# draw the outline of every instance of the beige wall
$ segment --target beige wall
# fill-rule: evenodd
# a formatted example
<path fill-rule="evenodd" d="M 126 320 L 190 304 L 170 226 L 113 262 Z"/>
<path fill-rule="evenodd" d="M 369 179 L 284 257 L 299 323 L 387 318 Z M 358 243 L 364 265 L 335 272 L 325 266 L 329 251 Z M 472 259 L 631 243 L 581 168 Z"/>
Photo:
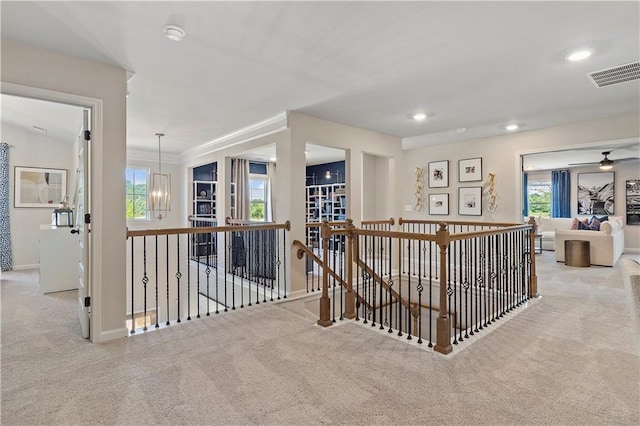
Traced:
<path fill-rule="evenodd" d="M 124 179 L 126 140 L 126 71 L 121 69 L 34 47 L 2 38 L 2 62 L 1 67 L 2 91 L 7 93 L 17 87 L 4 84 L 9 83 L 35 89 L 33 93 L 40 93 L 41 97 L 56 99 L 80 97 L 95 99 L 101 109 L 101 128 L 94 128 L 93 150 L 92 214 L 92 319 L 92 341 L 103 341 L 127 335 L 124 322 L 125 310 L 125 252 L 123 245 L 125 240 L 124 195 Z"/>
<path fill-rule="evenodd" d="M 450 194 L 450 215 L 446 217 L 452 220 L 521 221 L 521 199 L 522 201 L 520 155 L 528 153 L 569 149 L 581 146 L 595 146 L 605 148 L 607 144 L 619 140 L 640 137 L 640 118 L 635 115 L 626 115 L 525 132 L 448 144 L 431 146 L 405 151 L 399 177 L 404 183 L 402 190 L 402 202 L 397 204 L 398 208 L 395 215 L 403 215 L 407 218 L 428 218 L 427 209 L 424 213 L 410 212 L 402 212 L 400 205 L 414 204 L 415 167 L 426 167 L 428 162 L 445 160 L 449 160 L 449 188 L 428 188 L 425 177 L 425 195 L 436 192 Z M 496 173 L 497 179 L 498 208 L 494 214 L 487 211 L 486 195 L 483 200 L 483 216 L 458 216 L 458 186 L 482 186 L 486 194 L 487 180 L 489 172 Z M 458 183 L 458 160 L 477 157 L 483 157 L 483 182 Z M 621 193 L 624 179 L 640 178 L 638 168 L 631 165 L 622 164 L 614 167 L 614 171 L 618 171 L 616 178 L 616 215 L 624 215 L 624 197 Z M 626 227 L 626 246 L 635 249 L 639 249 L 638 227 Z M 577 179 L 573 179 L 571 184 L 576 185 Z"/>
<path fill-rule="evenodd" d="M 399 202 L 401 198 L 399 181 L 395 177 L 395 168 L 402 158 L 401 140 L 399 138 L 320 119 L 292 111 L 288 115 L 288 129 L 227 148 L 200 155 L 183 163 L 183 174 L 189 179 L 191 167 L 217 161 L 219 180 L 226 175 L 228 158 L 239 155 L 249 150 L 265 145 L 276 144 L 277 167 L 276 186 L 276 222 L 291 221 L 290 239 L 304 241 L 305 200 L 305 178 L 306 173 L 305 148 L 307 143 L 341 149 L 345 149 L 348 206 L 346 215 L 359 223 L 364 217 L 373 219 L 363 212 L 362 202 L 364 190 L 371 190 L 372 184 L 381 192 L 371 199 L 371 208 L 380 213 L 378 219 L 390 217 L 393 211 L 393 206 Z M 302 290 L 305 286 L 303 262 L 297 260 L 291 251 L 292 266 L 291 275 L 286 282 L 291 283 L 293 291 Z M 370 170 L 388 169 L 370 183 L 363 179 L 365 158 L 370 158 Z M 227 191 L 223 184 L 217 191 Z"/>
<path fill-rule="evenodd" d="M 61 141 L 42 134 L 38 134 L 2 122 L 1 132 L 3 141 L 13 146 L 10 149 L 10 178 L 9 176 L 11 206 L 10 211 L 10 217 L 12 234 L 13 264 L 15 269 L 37 268 L 39 264 L 39 241 L 40 225 L 51 223 L 53 209 L 58 207 L 58 203 L 48 208 L 14 208 L 14 166 L 20 166 L 62 169 L 67 170 L 67 192 L 71 201 L 75 183 L 75 176 L 74 145 L 73 141 Z M 81 114 L 80 108 L 77 114 Z"/>

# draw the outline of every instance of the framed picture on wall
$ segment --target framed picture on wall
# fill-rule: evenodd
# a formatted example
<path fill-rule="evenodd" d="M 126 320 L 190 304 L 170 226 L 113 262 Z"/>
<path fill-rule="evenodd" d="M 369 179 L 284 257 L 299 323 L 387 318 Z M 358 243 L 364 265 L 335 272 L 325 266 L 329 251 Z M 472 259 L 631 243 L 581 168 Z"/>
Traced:
<path fill-rule="evenodd" d="M 459 182 L 463 182 L 482 181 L 482 158 L 473 158 L 469 159 L 459 160 L 458 165 L 458 170 Z"/>
<path fill-rule="evenodd" d="M 441 194 L 429 194 L 429 215 L 449 215 L 449 194 L 443 193 Z"/>
<path fill-rule="evenodd" d="M 640 180 L 626 180 L 626 207 L 627 225 L 640 225 Z"/>
<path fill-rule="evenodd" d="M 578 173 L 578 192 L 577 196 L 578 208 L 578 215 L 612 215 L 614 212 L 614 172 L 597 172 L 593 173 Z"/>
<path fill-rule="evenodd" d="M 482 187 L 460 187 L 458 195 L 458 215 L 467 215 L 480 216 L 482 213 Z"/>
<path fill-rule="evenodd" d="M 429 188 L 448 187 L 448 159 L 443 161 L 431 162 L 428 163 L 428 184 Z"/>
<path fill-rule="evenodd" d="M 27 167 L 15 166 L 14 171 L 14 206 L 17 208 L 27 207 L 46 208 L 57 208 L 59 204 L 67 194 L 67 170 L 59 169 Z"/>

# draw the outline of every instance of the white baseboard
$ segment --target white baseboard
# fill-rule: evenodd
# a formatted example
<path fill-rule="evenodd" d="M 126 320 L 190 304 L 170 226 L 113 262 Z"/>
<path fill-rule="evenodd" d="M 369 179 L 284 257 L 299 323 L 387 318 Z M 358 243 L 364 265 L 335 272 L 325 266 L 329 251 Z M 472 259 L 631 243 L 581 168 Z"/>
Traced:
<path fill-rule="evenodd" d="M 638 248 L 624 248 L 624 253 L 627 254 L 640 254 L 640 249 Z"/>
<path fill-rule="evenodd" d="M 22 270 L 39 269 L 40 265 L 38 264 L 27 264 L 23 265 L 14 265 L 12 268 L 12 270 Z"/>
<path fill-rule="evenodd" d="M 126 327 L 116 329 L 102 332 L 97 336 L 92 337 L 91 340 L 94 343 L 100 343 L 109 341 L 128 336 L 128 331 Z"/>

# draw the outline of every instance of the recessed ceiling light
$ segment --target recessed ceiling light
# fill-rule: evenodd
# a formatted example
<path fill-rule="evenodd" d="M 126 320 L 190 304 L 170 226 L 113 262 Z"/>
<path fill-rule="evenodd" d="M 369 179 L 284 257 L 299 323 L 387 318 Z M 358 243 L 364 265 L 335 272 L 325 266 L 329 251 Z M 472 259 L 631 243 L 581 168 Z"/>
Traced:
<path fill-rule="evenodd" d="M 592 50 L 587 49 L 583 49 L 581 50 L 575 51 L 565 56 L 565 59 L 569 61 L 574 62 L 580 61 L 586 59 L 591 56 L 592 52 Z"/>
<path fill-rule="evenodd" d="M 168 39 L 175 41 L 180 41 L 186 34 L 184 30 L 178 26 L 174 25 L 168 25 L 163 28 L 165 34 Z"/>
<path fill-rule="evenodd" d="M 518 129 L 520 127 L 516 124 L 510 124 L 506 126 L 505 125 L 505 129 L 509 131 L 514 131 Z"/>
<path fill-rule="evenodd" d="M 270 161 L 272 162 L 276 162 L 277 158 L 275 157 L 270 157 Z"/>
<path fill-rule="evenodd" d="M 412 118 L 416 121 L 423 121 L 427 118 L 427 114 L 425 113 L 416 113 L 412 115 Z"/>
<path fill-rule="evenodd" d="M 456 128 L 456 132 L 460 134 L 464 133 L 466 130 L 466 128 L 462 127 L 458 127 L 460 128 Z"/>

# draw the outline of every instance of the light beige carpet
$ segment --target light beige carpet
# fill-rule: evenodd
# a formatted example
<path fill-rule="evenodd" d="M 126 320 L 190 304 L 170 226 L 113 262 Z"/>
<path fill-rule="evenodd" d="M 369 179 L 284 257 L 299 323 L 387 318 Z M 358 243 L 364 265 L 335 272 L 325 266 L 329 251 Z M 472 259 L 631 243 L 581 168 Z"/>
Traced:
<path fill-rule="evenodd" d="M 39 295 L 36 276 L 18 272 L 2 275 L 1 398 L 1 425 L 150 424 L 228 425 L 233 424 L 479 424 L 640 425 L 640 359 L 619 267 L 570 268 L 555 262 L 550 251 L 538 256 L 540 300 L 455 355 L 448 358 L 393 339 L 351 322 L 323 329 L 271 303 L 210 317 L 104 344 L 92 344 L 80 338 L 73 292 Z"/>

